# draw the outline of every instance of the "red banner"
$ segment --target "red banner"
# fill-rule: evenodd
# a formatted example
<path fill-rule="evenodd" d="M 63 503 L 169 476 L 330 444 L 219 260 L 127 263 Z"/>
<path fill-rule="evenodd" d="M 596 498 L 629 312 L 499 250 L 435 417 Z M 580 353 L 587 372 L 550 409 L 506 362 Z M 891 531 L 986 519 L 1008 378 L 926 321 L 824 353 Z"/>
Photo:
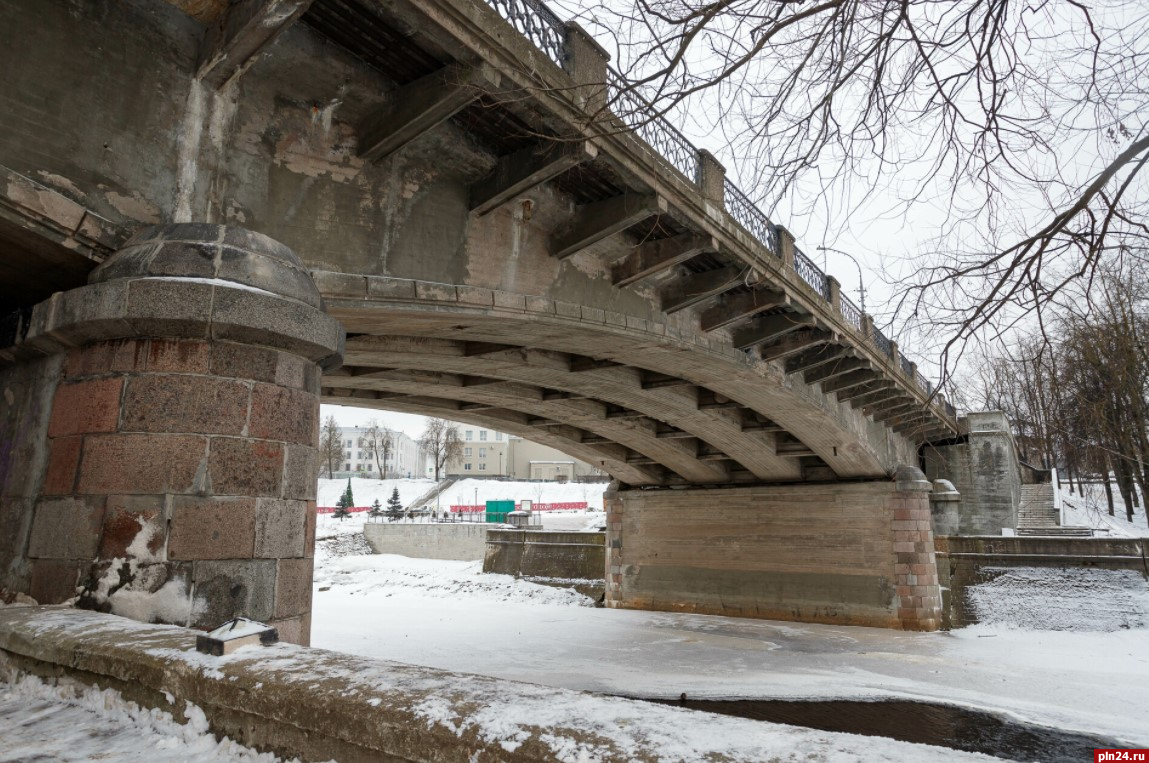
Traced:
<path fill-rule="evenodd" d="M 589 504 L 585 502 L 544 503 L 532 503 L 532 511 L 540 511 L 579 510 L 586 510 Z M 449 510 L 454 513 L 474 513 L 486 511 L 486 505 L 450 505 Z M 515 504 L 515 510 L 519 510 L 522 504 Z"/>
<path fill-rule="evenodd" d="M 331 514 L 336 511 L 336 507 L 317 507 L 316 510 L 317 514 Z M 348 510 L 352 513 L 361 512 L 367 512 L 371 510 L 371 507 L 352 507 Z"/>

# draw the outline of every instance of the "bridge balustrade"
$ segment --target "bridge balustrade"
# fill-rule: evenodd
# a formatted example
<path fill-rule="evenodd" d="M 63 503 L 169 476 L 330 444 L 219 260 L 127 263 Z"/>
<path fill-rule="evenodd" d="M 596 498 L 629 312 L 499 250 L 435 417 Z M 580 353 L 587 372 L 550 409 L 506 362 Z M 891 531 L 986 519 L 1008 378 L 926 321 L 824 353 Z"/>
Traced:
<path fill-rule="evenodd" d="M 693 184 L 700 185 L 699 150 L 672 124 L 630 85 L 624 76 L 612 67 L 606 66 L 607 100 L 622 121 L 651 149 L 648 153 L 659 163 L 676 171 Z M 485 0 L 492 8 L 559 66 L 565 68 L 569 54 L 569 28 L 541 0 Z M 752 200 L 729 179 L 724 179 L 726 213 L 774 256 L 782 257 L 778 229 Z M 891 341 L 875 328 L 868 332 L 863 329 L 863 313 L 849 299 L 842 297 L 839 310 L 845 322 L 856 329 L 869 344 L 885 357 L 894 357 Z M 793 267 L 798 276 L 827 302 L 831 301 L 829 277 L 795 245 Z M 899 356 L 901 369 L 907 378 L 928 396 L 935 392 L 933 386 L 903 354 Z M 949 416 L 956 416 L 953 406 L 947 402 L 943 406 Z"/>

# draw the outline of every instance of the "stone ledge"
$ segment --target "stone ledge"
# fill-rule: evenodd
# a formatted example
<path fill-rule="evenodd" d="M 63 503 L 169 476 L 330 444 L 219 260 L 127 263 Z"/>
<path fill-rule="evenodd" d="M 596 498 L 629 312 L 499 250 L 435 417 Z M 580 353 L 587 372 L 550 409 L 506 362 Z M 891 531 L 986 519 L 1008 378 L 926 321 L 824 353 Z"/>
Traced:
<path fill-rule="evenodd" d="M 708 715 L 706 723 L 717 732 L 704 738 L 676 733 L 693 711 L 473 675 L 460 674 L 285 644 L 246 648 L 226 657 L 210 657 L 194 651 L 196 631 L 172 626 L 146 625 L 110 615 L 58 607 L 13 607 L 0 610 L 0 662 L 46 678 L 65 677 L 119 690 L 127 699 L 181 716 L 188 702 L 202 709 L 214 733 L 263 750 L 313 761 L 334 759 L 347 763 L 387 760 L 430 761 L 502 761 L 509 763 L 582 759 L 608 761 L 651 761 L 680 756 L 694 760 L 753 761 L 798 753 L 815 757 L 852 746 L 847 737 L 797 728 L 780 735 L 778 725 Z"/>

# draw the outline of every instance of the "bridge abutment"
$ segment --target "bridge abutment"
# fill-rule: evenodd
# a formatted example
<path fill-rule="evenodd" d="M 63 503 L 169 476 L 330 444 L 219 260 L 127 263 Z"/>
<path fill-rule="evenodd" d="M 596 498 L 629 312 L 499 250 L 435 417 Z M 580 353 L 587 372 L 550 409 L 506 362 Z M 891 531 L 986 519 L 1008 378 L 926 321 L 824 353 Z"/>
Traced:
<path fill-rule="evenodd" d="M 16 344 L 4 353 L 11 366 L 0 373 L 5 392 L 4 445 L 5 526 L 16 528 L 3 549 L 4 586 L 29 593 L 43 604 L 78 598 L 80 605 L 144 620 L 208 628 L 238 614 L 277 625 L 284 640 L 306 644 L 309 638 L 321 366 L 339 363 L 344 330 L 323 311 L 318 292 L 293 252 L 271 239 L 242 229 L 185 223 L 144 229 L 92 274 L 88 286 L 57 294 L 35 307 Z"/>
<path fill-rule="evenodd" d="M 917 630 L 935 630 L 939 626 L 941 604 L 930 519 L 929 484 L 918 469 L 901 466 L 893 480 L 699 489 L 658 489 L 624 490 L 613 484 L 603 498 L 607 513 L 607 606 Z"/>

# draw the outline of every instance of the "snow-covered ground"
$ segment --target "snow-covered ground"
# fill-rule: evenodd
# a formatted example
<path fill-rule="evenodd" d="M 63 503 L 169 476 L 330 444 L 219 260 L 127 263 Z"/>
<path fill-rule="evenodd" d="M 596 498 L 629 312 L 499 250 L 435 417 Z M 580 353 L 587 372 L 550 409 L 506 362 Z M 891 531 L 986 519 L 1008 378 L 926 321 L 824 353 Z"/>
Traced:
<path fill-rule="evenodd" d="M 188 709 L 186 723 L 179 723 L 166 711 L 141 708 L 112 689 L 101 690 L 68 681 L 52 686 L 33 676 L 0 676 L 0 761 L 146 761 L 150 763 L 213 763 L 217 762 L 272 763 L 279 760 L 275 755 L 256 751 L 227 739 L 218 740 L 210 733 L 204 713 L 192 705 Z"/>
<path fill-rule="evenodd" d="M 1096 530 L 1095 535 L 1102 537 L 1149 537 L 1149 527 L 1146 520 L 1146 509 L 1143 500 L 1140 506 L 1134 508 L 1133 521 L 1128 521 L 1122 496 L 1115 486 L 1113 487 L 1114 509 L 1114 516 L 1108 515 L 1108 503 L 1103 485 L 1082 485 L 1082 492 L 1071 493 L 1062 485 L 1062 497 L 1065 504 L 1065 525 L 1089 526 Z"/>
<path fill-rule="evenodd" d="M 385 480 L 350 478 L 355 506 L 362 507 L 371 506 L 377 499 L 384 508 L 397 487 L 404 508 L 433 488 L 436 482 L 431 479 L 389 479 Z M 348 479 L 330 479 L 322 478 L 318 480 L 317 495 L 317 505 L 321 507 L 334 507 L 348 485 Z"/>
<path fill-rule="evenodd" d="M 598 529 L 603 525 L 602 494 L 606 487 L 604 483 L 519 482 L 472 479 L 464 479 L 454 484 L 441 495 L 439 502 L 443 511 L 452 505 L 483 505 L 487 500 L 526 499 L 541 503 L 588 503 L 588 510 L 551 511 L 539 512 L 543 528 L 548 530 L 577 531 Z M 380 480 L 351 478 L 351 484 L 356 506 L 370 506 L 377 498 L 383 508 L 397 486 L 404 508 L 434 487 L 435 481 L 427 479 L 406 479 Z M 336 519 L 330 514 L 320 514 L 317 519 L 317 538 L 322 539 L 334 535 L 361 534 L 363 524 L 369 520 L 366 512 L 357 512 L 343 519 Z M 346 488 L 348 480 L 319 479 L 317 506 L 333 506 Z M 479 504 L 475 504 L 476 490 Z"/>
<path fill-rule="evenodd" d="M 1028 630 L 993 622 L 949 633 L 929 634 L 657 612 L 597 609 L 576 598 L 556 595 L 555 590 L 500 576 L 480 574 L 478 564 L 384 556 L 341 557 L 327 554 L 317 560 L 312 643 L 319 647 L 392 660 L 553 686 L 630 696 L 675 698 L 685 691 L 691 698 L 862 699 L 892 698 L 943 702 L 993 711 L 1034 724 L 1124 739 L 1132 746 L 1149 746 L 1149 629 L 1137 628 L 1102 633 Z"/>

